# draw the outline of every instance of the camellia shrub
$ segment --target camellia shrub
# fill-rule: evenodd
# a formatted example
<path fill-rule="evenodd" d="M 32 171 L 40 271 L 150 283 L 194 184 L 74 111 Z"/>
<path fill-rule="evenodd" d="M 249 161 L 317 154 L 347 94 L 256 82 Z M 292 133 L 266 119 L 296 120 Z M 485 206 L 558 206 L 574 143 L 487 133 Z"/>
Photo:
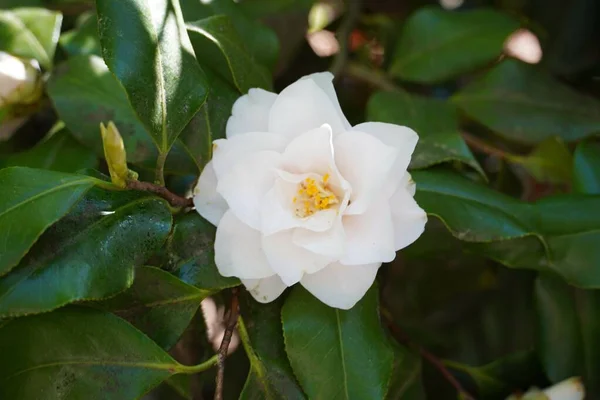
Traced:
<path fill-rule="evenodd" d="M 599 23 L 594 2 L 422 1 L 201 0 L 0 0 L 0 400 L 343 399 L 498 399 L 567 400 L 600 398 L 600 155 L 599 53 L 593 36 Z"/>

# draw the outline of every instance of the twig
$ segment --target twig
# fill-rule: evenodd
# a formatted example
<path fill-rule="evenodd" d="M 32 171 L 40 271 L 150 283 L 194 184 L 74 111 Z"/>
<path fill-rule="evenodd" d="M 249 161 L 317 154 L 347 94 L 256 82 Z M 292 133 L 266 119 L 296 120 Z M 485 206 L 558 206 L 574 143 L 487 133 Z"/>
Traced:
<path fill-rule="evenodd" d="M 462 399 L 469 400 L 474 400 L 474 397 L 465 390 L 460 383 L 446 367 L 440 359 L 422 347 L 413 343 L 404 331 L 394 323 L 391 314 L 386 310 L 381 310 L 381 314 L 386 318 L 389 328 L 397 339 L 407 345 L 417 349 L 423 358 L 430 362 L 444 377 L 456 390 L 462 397 Z"/>
<path fill-rule="evenodd" d="M 336 78 L 343 70 L 348 58 L 350 37 L 360 15 L 360 12 L 362 8 L 362 0 L 352 0 L 345 2 L 349 5 L 344 19 L 342 22 L 338 31 L 339 52 L 337 53 L 330 69 L 330 70 Z"/>
<path fill-rule="evenodd" d="M 461 132 L 462 136 L 466 143 L 472 147 L 476 150 L 482 153 L 496 156 L 502 159 L 506 159 L 510 161 L 511 156 L 502 150 L 494 147 L 490 145 L 476 137 L 466 132 Z"/>
<path fill-rule="evenodd" d="M 347 75 L 370 84 L 379 89 L 386 91 L 397 91 L 404 92 L 404 90 L 390 79 L 383 73 L 365 67 L 358 63 L 352 62 L 347 64 L 343 70 L 343 73 Z"/>
<path fill-rule="evenodd" d="M 216 381 L 215 400 L 223 400 L 223 391 L 224 377 L 225 363 L 232 335 L 238 319 L 239 309 L 238 288 L 233 288 L 231 302 L 227 324 L 221 344 L 217 354 L 218 354 L 217 368 L 218 366 Z"/>
<path fill-rule="evenodd" d="M 145 182 L 134 180 L 128 180 L 127 183 L 127 188 L 130 189 L 142 191 L 146 191 L 154 193 L 168 201 L 173 207 L 193 207 L 193 199 L 189 198 L 184 198 L 177 195 L 169 191 L 166 187 L 155 184 L 149 182 Z"/>

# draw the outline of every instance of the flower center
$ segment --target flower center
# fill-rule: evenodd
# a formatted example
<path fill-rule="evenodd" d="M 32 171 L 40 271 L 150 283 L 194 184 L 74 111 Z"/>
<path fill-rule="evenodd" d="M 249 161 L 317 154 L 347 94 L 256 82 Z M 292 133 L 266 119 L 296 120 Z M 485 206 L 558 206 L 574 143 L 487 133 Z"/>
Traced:
<path fill-rule="evenodd" d="M 302 218 L 309 217 L 318 211 L 328 209 L 339 203 L 337 196 L 330 190 L 327 183 L 329 179 L 329 174 L 325 174 L 320 181 L 318 181 L 312 178 L 306 178 L 304 181 L 300 182 L 297 194 L 292 200 L 295 206 L 296 216 Z"/>

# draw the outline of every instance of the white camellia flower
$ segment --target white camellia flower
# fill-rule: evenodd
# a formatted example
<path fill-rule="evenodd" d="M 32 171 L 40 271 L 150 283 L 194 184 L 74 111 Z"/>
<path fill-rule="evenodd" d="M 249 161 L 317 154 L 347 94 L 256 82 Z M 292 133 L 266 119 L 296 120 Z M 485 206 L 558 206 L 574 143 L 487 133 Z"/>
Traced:
<path fill-rule="evenodd" d="M 198 212 L 217 227 L 215 243 L 215 261 L 221 275 L 238 277 L 257 301 L 266 302 L 274 300 L 289 286 L 299 283 L 328 306 L 350 309 L 361 299 L 372 284 L 381 263 L 393 261 L 397 251 L 414 242 L 422 234 L 427 218 L 425 212 L 414 202 L 415 185 L 406 171 L 419 136 L 409 128 L 385 123 L 369 122 L 352 127 L 343 114 L 338 102 L 330 73 L 317 73 L 300 79 L 277 95 L 260 89 L 253 89 L 236 101 L 226 127 L 226 139 L 215 140 L 212 161 L 207 164 L 194 191 L 194 203 Z"/>

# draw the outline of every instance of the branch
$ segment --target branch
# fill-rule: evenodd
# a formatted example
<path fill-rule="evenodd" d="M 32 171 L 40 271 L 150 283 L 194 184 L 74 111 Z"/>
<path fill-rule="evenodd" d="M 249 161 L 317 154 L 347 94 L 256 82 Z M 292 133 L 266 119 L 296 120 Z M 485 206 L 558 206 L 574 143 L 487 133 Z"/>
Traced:
<path fill-rule="evenodd" d="M 134 180 L 128 180 L 126 186 L 129 189 L 137 190 L 142 191 L 146 191 L 154 193 L 166 200 L 174 207 L 193 207 L 193 198 L 184 198 L 177 195 L 169 191 L 166 187 L 155 184 L 149 182 L 145 182 Z"/>
<path fill-rule="evenodd" d="M 456 390 L 462 397 L 460 398 L 467 400 L 474 400 L 474 397 L 467 392 L 462 386 L 460 382 L 455 378 L 440 359 L 422 347 L 411 342 L 410 339 L 403 330 L 394 323 L 390 312 L 382 309 L 381 313 L 387 321 L 390 330 L 398 340 L 407 345 L 417 349 L 423 358 L 430 362 L 430 364 L 440 372 L 444 377 Z"/>
<path fill-rule="evenodd" d="M 478 138 L 466 132 L 462 132 L 461 134 L 466 143 L 472 147 L 476 151 L 489 155 L 493 155 L 498 157 L 501 159 L 510 159 L 510 155 L 500 149 L 494 147 L 490 145 Z"/>
<path fill-rule="evenodd" d="M 358 19 L 362 8 L 362 0 L 352 0 L 347 2 L 348 6 L 348 9 L 344 19 L 342 22 L 338 31 L 339 51 L 335 57 L 335 58 L 329 71 L 336 77 L 343 71 L 348 58 L 348 48 L 351 34 Z"/>
<path fill-rule="evenodd" d="M 238 319 L 239 311 L 239 301 L 238 296 L 239 288 L 233 288 L 231 302 L 227 324 L 221 344 L 217 354 L 218 358 L 217 364 L 218 368 L 216 380 L 215 400 L 223 400 L 223 391 L 224 377 L 225 363 L 232 335 Z"/>

